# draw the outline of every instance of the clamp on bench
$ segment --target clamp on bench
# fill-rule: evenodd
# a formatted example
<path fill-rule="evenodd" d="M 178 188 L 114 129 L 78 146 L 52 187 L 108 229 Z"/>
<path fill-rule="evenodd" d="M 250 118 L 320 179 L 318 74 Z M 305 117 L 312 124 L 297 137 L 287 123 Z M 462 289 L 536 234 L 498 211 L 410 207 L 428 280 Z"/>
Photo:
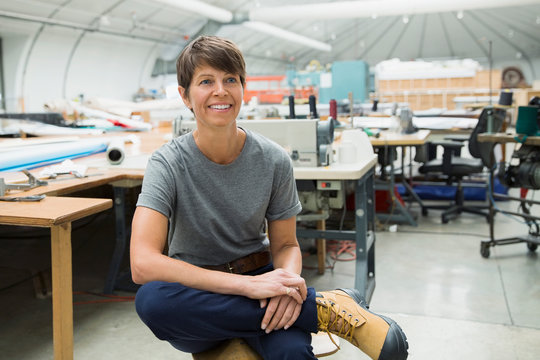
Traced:
<path fill-rule="evenodd" d="M 44 186 L 48 184 L 47 181 L 40 180 L 35 177 L 27 170 L 21 170 L 29 179 L 28 183 L 6 184 L 4 178 L 0 178 L 0 196 L 4 196 L 8 190 L 26 190 L 34 188 L 40 186 Z"/>

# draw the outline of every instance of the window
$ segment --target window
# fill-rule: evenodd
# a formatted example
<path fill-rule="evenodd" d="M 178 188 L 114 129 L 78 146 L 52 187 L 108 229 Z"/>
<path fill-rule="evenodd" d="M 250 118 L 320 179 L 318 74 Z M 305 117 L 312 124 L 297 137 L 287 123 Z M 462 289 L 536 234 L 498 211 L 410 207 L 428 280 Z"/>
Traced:
<path fill-rule="evenodd" d="M 162 75 L 172 74 L 176 74 L 176 60 L 173 60 L 167 61 L 160 58 L 157 58 L 152 72 L 152 77 L 154 77 Z"/>

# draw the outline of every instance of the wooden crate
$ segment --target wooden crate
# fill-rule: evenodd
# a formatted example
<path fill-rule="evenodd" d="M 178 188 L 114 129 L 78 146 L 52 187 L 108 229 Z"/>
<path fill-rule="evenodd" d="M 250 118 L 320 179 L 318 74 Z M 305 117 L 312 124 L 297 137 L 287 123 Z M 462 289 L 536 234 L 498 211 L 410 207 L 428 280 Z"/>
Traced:
<path fill-rule="evenodd" d="M 516 107 L 517 106 L 524 106 L 528 105 L 529 102 L 532 97 L 536 96 L 540 96 L 540 89 L 512 89 L 513 93 L 513 101 Z"/>
<path fill-rule="evenodd" d="M 489 89 L 490 86 L 489 81 L 489 70 L 481 70 L 476 73 L 474 84 L 473 87 L 481 89 Z M 492 75 L 491 82 L 492 80 L 491 89 L 500 89 L 502 81 L 502 71 L 497 69 L 498 70 L 492 70 Z"/>

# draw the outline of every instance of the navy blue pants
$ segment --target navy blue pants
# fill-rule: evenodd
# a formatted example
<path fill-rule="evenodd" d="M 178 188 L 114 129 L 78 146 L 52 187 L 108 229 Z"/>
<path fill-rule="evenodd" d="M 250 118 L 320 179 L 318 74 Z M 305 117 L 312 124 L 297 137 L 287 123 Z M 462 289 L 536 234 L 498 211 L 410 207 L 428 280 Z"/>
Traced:
<path fill-rule="evenodd" d="M 297 321 L 288 330 L 274 330 L 268 335 L 260 327 L 266 308 L 260 309 L 259 301 L 236 295 L 225 295 L 189 288 L 177 283 L 154 281 L 144 285 L 138 290 L 135 303 L 137 312 L 144 323 L 150 328 L 157 338 L 167 341 L 174 347 L 184 352 L 195 353 L 210 349 L 225 340 L 233 338 L 242 338 L 266 360 L 307 359 L 316 359 L 312 352 L 311 341 L 311 333 L 317 332 L 317 315 L 314 288 L 308 288 L 308 294 Z M 255 275 L 273 270 L 271 264 L 245 275 Z"/>

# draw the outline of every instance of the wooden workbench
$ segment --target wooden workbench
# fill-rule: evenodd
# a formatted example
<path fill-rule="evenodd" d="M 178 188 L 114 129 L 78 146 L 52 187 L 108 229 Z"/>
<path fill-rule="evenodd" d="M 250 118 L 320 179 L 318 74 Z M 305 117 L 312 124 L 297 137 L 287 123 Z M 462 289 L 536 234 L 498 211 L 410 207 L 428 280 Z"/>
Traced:
<path fill-rule="evenodd" d="M 386 146 L 384 145 L 393 146 L 407 146 L 424 145 L 431 132 L 430 130 L 420 130 L 410 134 L 404 134 L 397 132 L 393 132 L 387 131 L 381 132 L 380 137 L 370 137 L 370 141 L 373 146 Z"/>
<path fill-rule="evenodd" d="M 103 211 L 112 207 L 112 200 L 106 199 L 55 197 L 47 197 L 39 202 L 0 202 L 0 224 L 9 225 L 19 225 L 50 228 L 51 234 L 52 291 L 53 313 L 53 330 L 54 360 L 73 360 L 73 328 L 72 271 L 71 226 L 72 222 L 87 216 Z"/>
<path fill-rule="evenodd" d="M 509 143 L 514 143 L 518 142 L 516 139 L 517 134 L 513 133 L 494 133 L 490 134 L 486 133 L 478 134 L 478 141 L 481 142 Z M 528 136 L 523 144 L 531 145 L 540 146 L 540 136 Z M 519 138 L 523 138 L 523 134 L 517 137 Z"/>
<path fill-rule="evenodd" d="M 117 166 L 108 166 L 99 168 L 88 168 L 85 178 L 66 177 L 50 180 L 47 186 L 41 186 L 28 190 L 10 190 L 6 196 L 12 197 L 47 194 L 44 200 L 36 202 L 0 202 L 0 224 L 7 225 L 43 227 L 51 229 L 52 296 L 53 306 L 53 339 L 55 360 L 73 360 L 73 322 L 71 226 L 71 222 L 113 207 L 112 199 L 74 198 L 60 196 L 109 184 L 124 184 L 132 182 L 141 183 L 144 173 L 144 168 L 130 169 Z M 163 134 L 170 133 L 170 129 L 159 129 L 155 131 L 143 133 L 135 133 L 141 140 L 140 144 L 128 144 L 125 149 L 127 157 L 143 154 L 149 154 L 167 141 Z M 0 172 L 0 177 L 4 177 L 7 183 L 28 182 L 27 176 L 19 172 Z M 104 153 L 100 153 L 73 161 L 77 163 L 105 158 Z M 41 168 L 30 170 L 36 178 Z M 24 144 L 27 139 L 19 139 L 18 142 Z M 115 196 L 115 211 L 118 206 Z M 10 140 L 0 141 L 4 144 Z M 36 139 L 28 139 L 29 143 Z M 117 252 L 123 252 L 123 247 Z"/>

